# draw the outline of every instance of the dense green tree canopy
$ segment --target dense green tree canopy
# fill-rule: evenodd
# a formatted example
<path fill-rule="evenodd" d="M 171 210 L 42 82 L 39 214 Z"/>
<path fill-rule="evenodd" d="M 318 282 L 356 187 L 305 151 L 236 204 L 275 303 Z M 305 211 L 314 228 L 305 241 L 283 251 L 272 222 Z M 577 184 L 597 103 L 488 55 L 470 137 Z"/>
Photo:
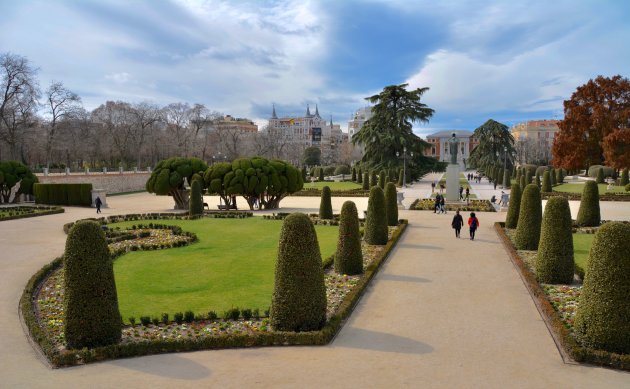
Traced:
<path fill-rule="evenodd" d="M 37 178 L 26 165 L 16 161 L 0 161 L 0 203 L 7 203 L 9 202 L 12 189 L 19 183 L 20 185 L 15 197 L 14 201 L 16 201 L 19 194 L 32 194 L 33 184 L 38 182 Z"/>
<path fill-rule="evenodd" d="M 286 195 L 302 190 L 304 182 L 300 171 L 289 163 L 281 160 L 270 160 L 260 157 L 237 159 L 230 163 L 216 163 L 205 171 L 204 180 L 210 194 L 217 194 L 224 200 L 226 205 L 232 205 L 232 196 L 241 195 L 247 200 L 252 210 L 255 198 L 259 201 L 261 208 L 270 209 L 278 208 L 280 202 Z"/>
<path fill-rule="evenodd" d="M 321 161 L 321 150 L 319 147 L 311 146 L 313 147 L 309 147 L 304 150 L 304 164 L 309 166 L 320 165 Z"/>
<path fill-rule="evenodd" d="M 479 143 L 472 151 L 467 163 L 469 166 L 484 169 L 488 169 L 504 165 L 505 158 L 505 149 L 507 149 L 507 168 L 512 168 L 515 152 L 514 139 L 506 125 L 491 119 L 490 119 L 475 130 L 473 136 L 478 139 Z"/>
<path fill-rule="evenodd" d="M 361 144 L 365 150 L 362 160 L 362 166 L 376 170 L 402 167 L 403 162 L 402 157 L 404 147 L 407 151 L 406 165 L 410 175 L 414 178 L 435 167 L 437 162 L 434 158 L 423 156 L 423 150 L 429 146 L 426 142 L 413 133 L 412 126 L 414 122 L 427 123 L 435 111 L 420 101 L 422 96 L 429 88 L 420 88 L 410 91 L 406 89 L 407 84 L 387 86 L 378 94 L 365 99 L 373 104 L 372 116 L 352 138 L 353 144 Z M 400 158 L 395 154 L 399 152 Z"/>
<path fill-rule="evenodd" d="M 206 163 L 197 158 L 191 158 L 175 157 L 158 162 L 155 168 L 146 184 L 147 191 L 159 195 L 169 195 L 173 197 L 176 203 L 177 209 L 188 209 L 188 196 L 184 196 L 181 191 L 184 189 L 185 178 L 190 184 L 194 174 L 199 174 L 204 172 L 208 167 Z"/>

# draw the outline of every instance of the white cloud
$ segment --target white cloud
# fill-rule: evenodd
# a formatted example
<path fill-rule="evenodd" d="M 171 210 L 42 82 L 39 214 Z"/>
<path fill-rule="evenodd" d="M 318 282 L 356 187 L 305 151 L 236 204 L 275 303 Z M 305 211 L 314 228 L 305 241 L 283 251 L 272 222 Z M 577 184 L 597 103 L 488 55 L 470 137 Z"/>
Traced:
<path fill-rule="evenodd" d="M 122 72 L 118 73 L 113 73 L 105 75 L 105 79 L 108 80 L 112 81 L 118 84 L 124 84 L 130 81 L 132 78 L 130 74 L 126 72 Z"/>

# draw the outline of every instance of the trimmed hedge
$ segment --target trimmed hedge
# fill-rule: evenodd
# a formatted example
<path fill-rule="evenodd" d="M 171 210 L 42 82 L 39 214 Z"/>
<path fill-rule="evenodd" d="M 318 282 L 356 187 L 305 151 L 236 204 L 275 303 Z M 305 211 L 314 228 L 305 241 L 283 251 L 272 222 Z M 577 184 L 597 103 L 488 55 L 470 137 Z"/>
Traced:
<path fill-rule="evenodd" d="M 526 175 L 521 175 L 519 183 L 520 187 L 524 190 L 524 189 L 527 185 L 527 179 Z"/>
<path fill-rule="evenodd" d="M 572 222 L 569 204 L 566 198 L 560 197 L 552 197 L 547 202 L 542 222 L 540 240 L 535 265 L 536 276 L 539 282 L 555 284 L 571 284 L 575 273 L 572 228 Z M 544 175 L 549 176 L 546 170 Z"/>
<path fill-rule="evenodd" d="M 345 201 L 342 207 L 340 221 L 339 234 L 337 248 L 334 258 L 334 268 L 336 273 L 341 274 L 346 274 L 351 275 L 363 273 L 363 257 L 361 247 L 361 237 L 359 229 L 359 222 L 357 209 L 355 203 L 351 201 Z"/>
<path fill-rule="evenodd" d="M 201 190 L 201 185 L 198 179 L 192 181 L 189 208 L 189 215 L 193 216 L 203 215 L 203 200 Z"/>
<path fill-rule="evenodd" d="M 598 184 L 594 181 L 587 181 L 584 185 L 579 209 L 576 221 L 579 226 L 599 226 L 601 221 L 599 199 Z"/>
<path fill-rule="evenodd" d="M 615 173 L 614 169 L 610 167 L 601 165 L 591 165 L 588 170 L 587 175 L 592 178 L 597 178 L 599 174 L 599 170 L 603 168 L 603 173 L 604 177 L 614 177 Z"/>
<path fill-rule="evenodd" d="M 92 183 L 76 184 L 66 184 L 50 183 L 46 184 L 36 183 L 33 186 L 33 191 L 35 198 L 35 202 L 38 204 L 59 205 L 76 206 L 92 206 Z"/>
<path fill-rule="evenodd" d="M 543 179 L 541 191 L 544 192 L 552 192 L 552 184 L 550 176 L 550 171 L 546 170 L 543 174 Z"/>
<path fill-rule="evenodd" d="M 605 182 L 604 171 L 603 167 L 600 167 L 597 171 L 596 181 L 598 184 L 602 184 Z"/>
<path fill-rule="evenodd" d="M 5 212 L 0 212 L 0 221 L 5 221 L 26 218 L 49 215 L 53 214 L 64 213 L 65 211 L 62 207 L 34 206 L 17 206 L 15 207 L 7 207 L 0 209 Z"/>
<path fill-rule="evenodd" d="M 321 192 L 321 196 L 319 212 L 319 219 L 333 219 L 333 212 L 331 200 L 331 192 L 330 187 L 324 186 Z"/>
<path fill-rule="evenodd" d="M 628 168 L 624 168 L 626 169 L 623 169 L 622 174 L 621 172 L 620 186 L 624 186 L 624 187 L 630 183 L 629 174 Z"/>
<path fill-rule="evenodd" d="M 311 331 L 321 329 L 326 322 L 326 290 L 320 250 L 314 226 L 307 215 L 300 213 L 294 213 L 285 218 L 280 235 L 275 273 L 275 282 L 270 313 L 270 324 L 276 331 Z"/>
<path fill-rule="evenodd" d="M 528 184 L 522 195 L 518 221 L 516 230 L 515 239 L 517 248 L 521 250 L 536 250 L 539 244 L 542 214 L 540 191 L 536 184 Z"/>
<path fill-rule="evenodd" d="M 122 321 L 119 311 L 113 267 L 105 235 L 98 223 L 93 221 L 78 221 L 71 229 L 68 235 L 65 249 L 63 262 L 65 270 L 64 287 L 65 291 L 64 308 L 64 332 L 66 341 L 69 348 L 74 349 L 89 348 L 114 344 L 120 341 Z"/>
<path fill-rule="evenodd" d="M 383 245 L 387 243 L 388 239 L 388 229 L 386 215 L 385 200 L 383 190 L 378 186 L 373 186 L 370 192 L 370 196 L 368 201 L 368 205 L 366 223 L 364 234 L 364 239 L 368 244 L 377 245 Z"/>
<path fill-rule="evenodd" d="M 363 173 L 362 185 L 362 189 L 367 191 L 368 190 L 370 189 L 370 183 L 369 174 L 370 173 L 367 172 Z"/>
<path fill-rule="evenodd" d="M 595 235 L 587 264 L 587 269 L 575 319 L 575 332 L 578 339 L 585 346 L 612 352 L 630 354 L 630 287 L 630 255 L 630 225 L 617 222 L 611 222 L 603 225 Z"/>
<path fill-rule="evenodd" d="M 370 182 L 370 188 L 371 188 L 378 185 L 378 178 L 375 171 L 371 171 Z"/>
<path fill-rule="evenodd" d="M 394 183 L 390 182 L 386 184 L 385 194 L 384 192 L 385 200 L 386 210 L 387 226 L 394 226 L 398 225 L 398 217 L 397 196 L 396 187 Z"/>
<path fill-rule="evenodd" d="M 511 189 L 508 210 L 506 217 L 506 228 L 513 229 L 517 227 L 519 215 L 521 199 L 521 190 L 519 184 L 514 184 Z"/>
<path fill-rule="evenodd" d="M 357 177 L 356 182 L 360 184 L 364 183 L 363 182 L 363 173 L 361 169 L 358 169 L 357 172 Z"/>
<path fill-rule="evenodd" d="M 387 179 L 387 174 L 385 170 L 381 170 L 381 171 L 378 178 L 378 186 L 383 190 L 385 189 L 385 185 L 388 180 Z"/>

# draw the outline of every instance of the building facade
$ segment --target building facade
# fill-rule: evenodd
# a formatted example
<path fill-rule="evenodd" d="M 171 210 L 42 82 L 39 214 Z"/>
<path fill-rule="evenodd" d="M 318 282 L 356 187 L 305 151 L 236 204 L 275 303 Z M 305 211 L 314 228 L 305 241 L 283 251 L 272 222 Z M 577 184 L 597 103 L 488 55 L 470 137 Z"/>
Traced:
<path fill-rule="evenodd" d="M 363 126 L 367 120 L 369 120 L 372 116 L 372 107 L 365 107 L 356 111 L 351 117 L 348 123 L 348 138 L 350 142 L 353 135 L 357 133 Z"/>
<path fill-rule="evenodd" d="M 221 130 L 226 130 L 230 131 L 237 130 L 235 131 L 254 133 L 258 132 L 258 126 L 252 121 L 248 119 L 244 118 L 235 118 L 230 115 L 225 115 L 222 119 L 218 120 L 215 124 L 216 129 Z"/>
<path fill-rule="evenodd" d="M 466 169 L 466 163 L 472 151 L 479 143 L 477 139 L 473 136 L 473 132 L 465 130 L 445 130 L 427 136 L 426 141 L 430 144 L 430 148 L 426 148 L 423 155 L 433 157 L 442 162 L 449 162 L 450 158 L 448 142 L 451 138 L 454 132 L 460 143 L 457 158 L 457 159 L 461 169 Z"/>
<path fill-rule="evenodd" d="M 533 120 L 526 122 L 517 124 L 510 128 L 510 132 L 514 138 L 517 154 L 516 158 L 520 164 L 532 163 L 541 164 L 548 164 L 552 157 L 551 150 L 554 138 L 559 130 L 558 124 L 559 120 Z"/>

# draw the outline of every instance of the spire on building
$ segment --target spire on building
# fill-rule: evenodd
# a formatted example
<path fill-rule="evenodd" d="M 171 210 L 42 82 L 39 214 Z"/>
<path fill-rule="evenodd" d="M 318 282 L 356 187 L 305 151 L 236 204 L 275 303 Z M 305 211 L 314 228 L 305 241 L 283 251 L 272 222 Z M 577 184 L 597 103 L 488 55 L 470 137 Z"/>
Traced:
<path fill-rule="evenodd" d="M 312 116 L 310 112 L 310 108 L 308 103 L 307 106 L 306 117 L 310 117 Z"/>
<path fill-rule="evenodd" d="M 272 119 L 277 119 L 276 111 L 275 108 L 275 104 L 273 104 L 272 117 Z"/>
<path fill-rule="evenodd" d="M 316 107 L 315 116 L 319 118 L 320 116 L 318 109 L 318 105 L 316 103 Z"/>
<path fill-rule="evenodd" d="M 330 127 L 332 128 L 333 127 L 333 123 L 332 114 L 330 117 Z"/>

